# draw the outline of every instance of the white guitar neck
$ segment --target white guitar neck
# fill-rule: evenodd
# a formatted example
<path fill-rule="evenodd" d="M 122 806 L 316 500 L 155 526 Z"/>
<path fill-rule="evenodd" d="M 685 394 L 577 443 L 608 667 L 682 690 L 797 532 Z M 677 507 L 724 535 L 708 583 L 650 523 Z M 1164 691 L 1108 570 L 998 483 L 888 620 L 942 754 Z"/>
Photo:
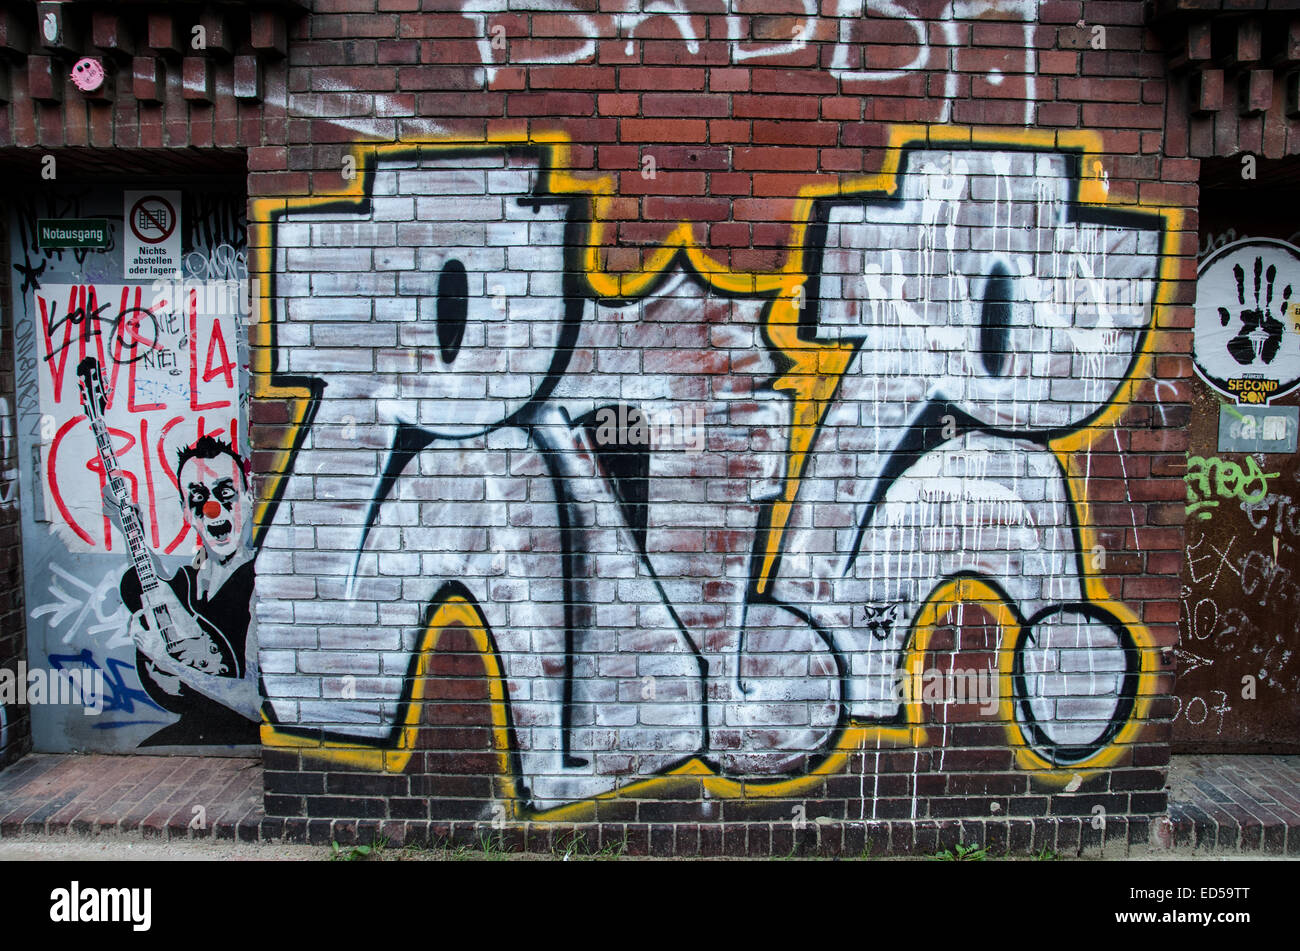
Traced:
<path fill-rule="evenodd" d="M 127 483 L 113 449 L 106 424 L 102 418 L 91 417 L 90 421 L 108 483 L 121 514 L 121 527 L 144 594 L 148 596 L 157 590 L 160 584 L 145 542 L 145 534 L 138 510 L 130 498 Z M 176 642 L 169 611 L 165 605 L 150 603 L 149 607 L 160 632 L 169 648 Z"/>

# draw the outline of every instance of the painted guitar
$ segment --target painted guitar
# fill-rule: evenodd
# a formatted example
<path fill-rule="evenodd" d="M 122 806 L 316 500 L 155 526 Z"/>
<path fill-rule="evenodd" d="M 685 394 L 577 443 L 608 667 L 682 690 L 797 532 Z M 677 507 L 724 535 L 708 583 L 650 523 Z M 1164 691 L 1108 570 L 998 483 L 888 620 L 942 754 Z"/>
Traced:
<path fill-rule="evenodd" d="M 131 501 L 127 483 L 113 449 L 104 414 L 107 402 L 101 369 L 96 359 L 88 356 L 77 368 L 83 410 L 91 424 L 110 493 L 120 518 L 119 523 L 140 583 L 139 602 L 126 605 L 147 627 L 160 633 L 168 654 L 179 663 L 209 675 L 233 675 L 239 668 L 233 649 L 226 638 L 197 608 L 187 572 L 180 571 L 168 582 L 159 581 L 138 511 Z M 145 691 L 156 704 L 173 713 L 185 713 L 193 704 L 193 693 L 175 676 L 159 670 L 152 660 L 137 649 L 137 669 Z M 134 601 L 133 592 L 125 593 L 124 601 Z"/>

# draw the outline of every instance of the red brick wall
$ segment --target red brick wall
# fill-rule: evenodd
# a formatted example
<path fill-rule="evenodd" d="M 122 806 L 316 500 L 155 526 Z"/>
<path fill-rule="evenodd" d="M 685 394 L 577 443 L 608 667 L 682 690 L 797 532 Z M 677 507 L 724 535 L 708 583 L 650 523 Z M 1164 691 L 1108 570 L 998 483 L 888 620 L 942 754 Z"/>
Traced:
<path fill-rule="evenodd" d="M 256 611 L 268 697 L 267 808 L 295 834 L 346 835 L 352 819 L 395 833 L 564 837 L 577 822 L 604 824 L 590 834 L 652 851 L 782 853 L 797 843 L 858 852 L 864 842 L 922 851 L 957 840 L 1056 847 L 1145 840 L 1148 816 L 1161 814 L 1180 575 L 1197 161 L 1166 154 L 1164 135 L 1186 111 L 1169 96 L 1164 52 L 1135 3 L 873 4 L 868 16 L 802 18 L 800 3 L 754 2 L 730 19 L 711 8 L 686 19 L 580 12 L 463 13 L 411 0 L 324 0 L 290 25 L 286 61 L 264 58 L 264 101 L 234 102 L 234 61 L 214 57 L 215 106 L 185 99 L 170 61 L 162 105 L 138 103 L 123 72 L 113 105 L 28 103 L 21 69 L 0 132 L 5 146 L 245 147 L 267 304 L 254 359 L 253 443 L 264 513 Z M 1003 705 L 983 715 L 972 705 L 892 704 L 882 680 L 909 647 L 923 670 L 996 669 Z M 626 431 L 602 441 L 597 413 L 620 405 L 700 413 L 701 452 L 648 452 Z M 457 296 L 451 249 L 469 264 L 463 340 L 437 303 Z M 1077 662 L 1099 673 L 1087 686 L 1042 666 Z M 1081 286 L 1085 271 L 1113 301 L 1105 319 Z M 950 506 L 1007 503 L 974 525 Z"/>

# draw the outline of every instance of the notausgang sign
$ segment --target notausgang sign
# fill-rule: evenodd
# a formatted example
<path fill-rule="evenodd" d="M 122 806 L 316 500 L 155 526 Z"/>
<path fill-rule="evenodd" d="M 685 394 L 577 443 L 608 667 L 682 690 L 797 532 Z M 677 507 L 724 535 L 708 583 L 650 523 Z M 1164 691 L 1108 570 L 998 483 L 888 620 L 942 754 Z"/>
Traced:
<path fill-rule="evenodd" d="M 106 249 L 110 243 L 110 232 L 107 219 L 37 219 L 38 247 L 44 249 Z"/>

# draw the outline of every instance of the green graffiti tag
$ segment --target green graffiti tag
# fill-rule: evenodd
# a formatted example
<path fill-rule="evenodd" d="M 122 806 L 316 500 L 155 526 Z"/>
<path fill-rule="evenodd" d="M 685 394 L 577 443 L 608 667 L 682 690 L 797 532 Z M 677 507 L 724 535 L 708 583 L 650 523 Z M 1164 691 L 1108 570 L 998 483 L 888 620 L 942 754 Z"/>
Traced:
<path fill-rule="evenodd" d="M 1245 470 L 1237 463 L 1217 457 L 1188 456 L 1188 473 L 1184 477 L 1187 486 L 1188 500 L 1185 511 L 1189 515 L 1194 514 L 1201 519 L 1210 519 L 1220 499 L 1236 500 L 1248 504 L 1256 504 L 1267 497 L 1269 489 L 1268 480 L 1278 476 L 1279 472 L 1263 473 L 1252 456 L 1247 456 Z"/>

